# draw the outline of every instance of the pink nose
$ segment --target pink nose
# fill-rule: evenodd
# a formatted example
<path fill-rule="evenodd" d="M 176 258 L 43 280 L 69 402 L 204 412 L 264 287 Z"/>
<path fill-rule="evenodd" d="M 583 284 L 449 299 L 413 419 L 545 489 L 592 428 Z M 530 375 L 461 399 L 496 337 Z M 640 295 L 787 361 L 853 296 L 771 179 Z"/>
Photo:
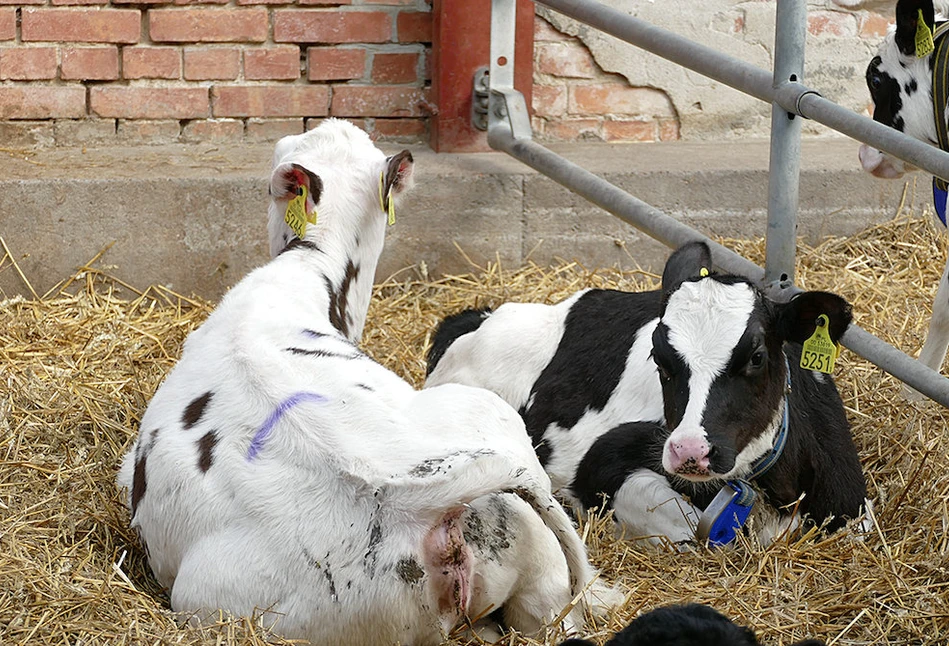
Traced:
<path fill-rule="evenodd" d="M 691 437 L 668 443 L 669 467 L 672 472 L 679 474 L 707 475 L 709 471 L 709 458 L 710 448 L 708 443 L 703 439 Z"/>

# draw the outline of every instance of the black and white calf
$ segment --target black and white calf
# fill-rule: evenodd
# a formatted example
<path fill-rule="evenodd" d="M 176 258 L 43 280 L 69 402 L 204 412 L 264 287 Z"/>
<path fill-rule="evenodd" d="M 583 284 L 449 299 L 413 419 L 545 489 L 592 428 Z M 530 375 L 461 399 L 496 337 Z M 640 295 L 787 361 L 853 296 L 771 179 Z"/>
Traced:
<path fill-rule="evenodd" d="M 761 646 L 753 630 L 736 624 L 709 606 L 697 604 L 680 605 L 657 608 L 638 617 L 606 643 L 605 646 Z M 559 646 L 595 646 L 592 641 L 575 638 L 562 642 Z M 824 646 L 824 641 L 809 639 L 794 644 L 793 646 Z"/>
<path fill-rule="evenodd" d="M 806 291 L 787 303 L 772 302 L 745 278 L 708 274 L 711 256 L 705 243 L 691 243 L 672 254 L 663 272 L 661 291 L 635 293 L 607 290 L 584 290 L 556 305 L 506 303 L 494 311 L 467 311 L 445 321 L 436 333 L 430 354 L 427 387 L 454 382 L 491 389 L 519 410 L 553 486 L 588 508 L 599 504 L 603 496 L 632 536 L 663 536 L 676 542 L 693 540 L 703 511 L 727 480 L 738 484 L 766 468 L 755 480 L 771 507 L 780 509 L 784 523 L 796 522 L 794 504 L 804 494 L 797 510 L 832 530 L 859 516 L 865 499 L 865 482 L 839 394 L 830 376 L 800 368 L 801 344 L 814 333 L 819 316 L 829 317 L 829 336 L 835 342 L 851 322 L 850 305 L 834 294 Z M 759 535 L 766 542 L 773 528 Z"/>
<path fill-rule="evenodd" d="M 916 50 L 916 34 L 922 28 L 932 32 L 936 24 L 933 2 L 929 0 L 900 0 L 896 5 L 896 27 L 885 37 L 876 56 L 869 63 L 866 73 L 866 80 L 874 105 L 874 120 L 903 132 L 920 140 L 939 146 L 936 121 L 941 119 L 944 126 L 949 118 L 949 110 L 943 102 L 939 115 L 935 113 L 933 101 L 935 54 Z M 926 339 L 919 356 L 920 362 L 937 371 L 943 364 L 949 344 L 949 261 L 947 261 L 933 305 L 933 313 Z M 858 155 L 865 170 L 880 178 L 900 178 L 907 170 L 914 170 L 903 162 L 867 145 L 861 145 Z M 938 211 L 942 210 L 941 218 L 945 224 L 945 193 L 940 198 L 938 189 L 933 191 Z M 907 388 L 904 392 L 914 398 L 918 396 Z M 939 83 L 949 83 L 944 74 Z M 941 3 L 944 11 L 946 3 Z"/>
<path fill-rule="evenodd" d="M 570 519 L 551 495 L 549 480 L 535 456 L 518 414 L 493 393 L 458 385 L 417 392 L 408 383 L 369 358 L 356 346 L 366 317 L 372 279 L 383 243 L 388 205 L 411 184 L 412 159 L 408 151 L 386 158 L 365 133 L 346 121 L 329 120 L 313 131 L 282 139 L 276 146 L 270 190 L 270 236 L 275 258 L 237 283 L 200 328 L 188 337 L 179 362 L 162 383 L 143 416 L 138 439 L 126 455 L 118 477 L 157 580 L 169 589 L 172 609 L 200 617 L 219 608 L 244 616 L 263 612 L 281 634 L 319 644 L 437 644 L 462 618 L 500 607 L 509 625 L 531 633 L 556 616 L 595 575 Z M 284 221 L 298 224 L 294 234 Z"/>

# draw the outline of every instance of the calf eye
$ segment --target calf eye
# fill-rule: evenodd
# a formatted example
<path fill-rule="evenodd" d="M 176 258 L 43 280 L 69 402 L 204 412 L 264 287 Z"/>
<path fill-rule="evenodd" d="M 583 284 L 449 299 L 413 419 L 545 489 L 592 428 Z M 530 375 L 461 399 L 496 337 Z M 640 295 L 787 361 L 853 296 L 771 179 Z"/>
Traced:
<path fill-rule="evenodd" d="M 873 74 L 870 79 L 870 88 L 874 90 L 879 88 L 882 82 L 881 77 L 877 74 Z"/>
<path fill-rule="evenodd" d="M 762 366 L 764 359 L 764 354 L 760 351 L 756 351 L 752 356 L 749 364 L 753 367 L 758 368 Z"/>
<path fill-rule="evenodd" d="M 659 377 L 662 382 L 668 382 L 671 378 L 671 376 L 666 368 L 658 362 L 656 361 L 653 355 L 653 361 L 656 365 Z"/>

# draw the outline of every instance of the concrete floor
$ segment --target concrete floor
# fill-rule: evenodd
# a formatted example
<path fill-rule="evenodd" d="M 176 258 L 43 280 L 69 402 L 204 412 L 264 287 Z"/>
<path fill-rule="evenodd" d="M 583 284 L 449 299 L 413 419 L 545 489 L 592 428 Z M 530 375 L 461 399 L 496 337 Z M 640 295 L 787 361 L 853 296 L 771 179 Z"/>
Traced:
<path fill-rule="evenodd" d="M 113 149 L 55 149 L 29 153 L 5 150 L 0 159 L 0 234 L 36 290 L 41 294 L 111 243 L 101 262 L 116 276 L 139 288 L 159 282 L 181 293 L 216 298 L 252 268 L 266 261 L 266 185 L 272 146 L 172 145 Z M 424 261 L 431 276 L 473 269 L 456 245 L 478 264 L 499 256 L 505 266 L 517 266 L 528 256 L 540 264 L 559 258 L 580 260 L 587 267 L 618 265 L 660 268 L 668 250 L 643 234 L 503 154 L 441 154 L 419 147 L 411 148 L 416 160 L 416 187 L 401 206 L 397 223 L 391 230 L 376 279 Z M 768 141 L 718 143 L 578 144 L 552 146 L 556 151 L 706 234 L 743 237 L 764 235 L 766 221 Z M 855 142 L 845 139 L 820 139 L 803 143 L 799 231 L 810 243 L 826 235 L 846 235 L 895 214 L 906 182 L 877 180 L 860 170 Z M 7 262 L 0 266 L 0 294 L 8 296 L 29 292 Z M 929 178 L 918 175 L 919 200 L 928 201 Z"/>

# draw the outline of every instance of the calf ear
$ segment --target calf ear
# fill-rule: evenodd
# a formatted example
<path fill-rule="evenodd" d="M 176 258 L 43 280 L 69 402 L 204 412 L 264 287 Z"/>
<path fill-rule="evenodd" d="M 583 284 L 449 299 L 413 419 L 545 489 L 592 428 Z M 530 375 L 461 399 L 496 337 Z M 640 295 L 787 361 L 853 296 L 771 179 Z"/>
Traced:
<path fill-rule="evenodd" d="M 683 282 L 701 276 L 703 268 L 706 272 L 711 271 L 711 254 L 708 245 L 703 241 L 688 243 L 679 248 L 669 257 L 662 274 L 662 299 L 663 309 L 669 297 Z"/>
<path fill-rule="evenodd" d="M 399 153 L 387 158 L 386 167 L 383 173 L 383 209 L 387 211 L 389 207 L 388 200 L 398 196 L 411 188 L 414 184 L 413 176 L 414 162 L 412 155 L 408 150 L 404 150 Z"/>
<path fill-rule="evenodd" d="M 777 331 L 782 339 L 801 344 L 812 335 L 816 328 L 818 317 L 823 314 L 829 318 L 829 334 L 832 341 L 836 344 L 852 321 L 852 309 L 848 302 L 835 294 L 813 291 L 800 293 L 787 303 L 778 305 L 779 309 Z"/>
<path fill-rule="evenodd" d="M 271 178 L 270 187 L 270 195 L 276 200 L 289 200 L 299 194 L 301 186 L 306 187 L 308 194 L 308 213 L 313 210 L 318 202 L 322 191 L 322 183 L 320 179 L 315 173 L 296 163 L 282 163 L 275 168 Z"/>
<path fill-rule="evenodd" d="M 925 25 L 931 33 L 934 28 L 934 9 L 932 0 L 898 0 L 896 7 L 896 28 L 895 41 L 901 53 L 907 56 L 917 56 L 916 41 L 917 31 L 919 27 L 919 16 L 921 11 Z M 923 52 L 924 55 L 930 52 Z"/>

